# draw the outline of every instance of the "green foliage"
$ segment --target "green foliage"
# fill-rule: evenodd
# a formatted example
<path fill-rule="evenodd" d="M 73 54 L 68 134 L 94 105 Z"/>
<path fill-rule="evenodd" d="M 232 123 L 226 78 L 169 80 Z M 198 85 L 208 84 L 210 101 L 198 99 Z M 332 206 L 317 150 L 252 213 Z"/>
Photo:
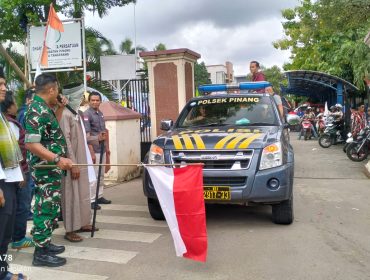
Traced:
<path fill-rule="evenodd" d="M 38 25 L 42 22 L 46 22 L 50 4 L 52 1 L 56 11 L 61 13 L 70 18 L 78 18 L 83 16 L 84 11 L 89 11 L 96 12 L 100 18 L 101 17 L 105 16 L 112 7 L 119 7 L 124 6 L 130 3 L 135 3 L 135 0 L 53 0 L 4 0 L 0 0 L 0 41 L 9 40 L 15 42 L 24 42 L 26 38 L 26 32 L 27 24 Z"/>
<path fill-rule="evenodd" d="M 123 54 L 135 54 L 135 46 L 133 46 L 133 43 L 131 39 L 127 38 L 125 40 L 120 43 L 119 47 L 119 51 Z M 136 51 L 137 53 L 141 51 L 146 51 L 146 48 L 142 46 L 138 45 L 136 47 Z"/>
<path fill-rule="evenodd" d="M 279 67 L 275 65 L 270 68 L 267 68 L 262 65 L 259 67 L 264 74 L 267 81 L 271 83 L 273 88 L 276 93 L 280 94 L 281 92 L 281 85 L 287 86 L 288 83 L 285 75 Z M 247 80 L 252 80 L 252 76 L 253 75 L 249 74 L 247 76 Z"/>
<path fill-rule="evenodd" d="M 195 88 L 197 89 L 199 85 L 212 83 L 209 77 L 209 74 L 206 67 L 205 63 L 204 62 L 198 63 L 197 61 L 194 65 L 194 78 Z"/>
<path fill-rule="evenodd" d="M 365 89 L 363 78 L 369 77 L 370 69 L 370 49 L 363 41 L 366 35 L 370 30 L 370 2 L 367 0 L 320 0 L 314 1 L 306 0 L 302 0 L 301 5 L 293 9 L 287 9 L 282 12 L 284 19 L 283 26 L 286 37 L 273 43 L 274 47 L 284 50 L 291 49 L 292 57 L 292 62 L 284 65 L 284 70 L 295 70 L 299 69 L 319 71 L 338 76 L 353 83 L 361 89 Z"/>
<path fill-rule="evenodd" d="M 24 101 L 25 93 L 25 89 L 23 88 L 19 88 L 19 90 L 17 90 L 14 94 L 15 99 L 18 107 L 19 108 L 23 105 Z"/>
<path fill-rule="evenodd" d="M 88 27 L 85 32 L 86 36 L 86 44 L 87 66 L 88 71 L 100 72 L 100 56 L 107 55 L 112 55 L 117 54 L 111 41 L 105 37 L 98 31 L 92 28 Z"/>
<path fill-rule="evenodd" d="M 284 95 L 285 98 L 295 107 L 296 107 L 300 104 L 302 104 L 308 101 L 309 98 L 305 96 L 291 95 Z"/>
<path fill-rule="evenodd" d="M 287 80 L 284 74 L 281 69 L 277 66 L 276 65 L 269 68 L 262 69 L 265 75 L 267 81 L 269 81 L 272 85 L 275 92 L 280 94 L 281 92 L 281 85 L 287 85 Z"/>
<path fill-rule="evenodd" d="M 95 78 L 93 78 L 89 80 L 87 84 L 88 86 L 97 90 L 104 94 L 109 100 L 112 100 L 112 90 L 110 84 L 106 81 L 100 81 L 102 80 Z"/>
<path fill-rule="evenodd" d="M 96 12 L 101 17 L 107 14 L 110 8 L 118 6 L 119 7 L 135 2 L 135 0 L 86 0 L 82 1 L 78 0 L 34 0 L 30 1 L 20 0 L 0 0 L 0 42 L 8 40 L 15 42 L 25 43 L 27 26 L 29 24 L 37 26 L 46 21 L 49 10 L 50 4 L 52 2 L 56 11 L 61 13 L 70 18 L 79 18 L 83 16 L 84 11 L 89 11 Z M 96 77 L 100 77 L 100 56 L 116 54 L 112 42 L 107 39 L 99 32 L 91 28 L 86 28 L 86 42 L 87 64 L 88 71 L 94 71 Z M 83 74 L 80 72 L 61 72 L 56 74 L 62 85 L 75 82 L 79 83 L 83 83 Z M 19 89 L 21 85 L 15 73 L 4 59 L 0 56 L 0 64 L 6 67 L 8 81 L 13 81 L 13 84 L 17 84 Z M 21 69 L 24 69 L 24 57 L 11 49 L 6 50 Z M 106 90 L 106 85 L 97 85 L 105 93 L 111 92 Z"/>
<path fill-rule="evenodd" d="M 159 44 L 155 46 L 154 51 L 163 51 L 167 49 L 165 44 L 161 43 L 159 43 Z"/>
<path fill-rule="evenodd" d="M 12 44 L 10 43 L 6 49 L 7 53 L 12 57 L 15 63 L 19 66 L 22 71 L 24 71 L 24 56 L 20 54 L 14 49 Z M 6 77 L 8 81 L 12 81 L 17 79 L 18 78 L 13 70 L 10 65 L 8 61 L 6 60 L 1 56 L 0 57 L 0 65 L 4 67 L 4 72 Z"/>
<path fill-rule="evenodd" d="M 7 41 L 25 43 L 26 37 L 27 25 L 33 25 L 37 26 L 46 21 L 49 10 L 50 4 L 52 2 L 56 11 L 61 13 L 69 18 L 78 18 L 82 17 L 85 11 L 89 11 L 96 12 L 101 17 L 105 16 L 111 7 L 118 7 L 137 2 L 134 0 L 59 0 L 26 0 L 0 0 L 0 42 Z M 106 54 L 116 54 L 112 43 L 97 31 L 90 28 L 86 28 L 86 37 L 87 59 L 88 71 L 94 71 L 99 75 L 100 67 L 100 56 Z M 83 77 L 81 73 L 73 72 L 68 73 L 58 73 L 57 75 L 60 80 L 61 84 L 82 81 Z M 4 59 L 0 56 L 0 64 L 5 66 L 7 73 L 8 82 L 12 82 L 21 86 L 15 73 Z M 21 69 L 24 69 L 24 57 L 11 49 L 6 50 Z"/>

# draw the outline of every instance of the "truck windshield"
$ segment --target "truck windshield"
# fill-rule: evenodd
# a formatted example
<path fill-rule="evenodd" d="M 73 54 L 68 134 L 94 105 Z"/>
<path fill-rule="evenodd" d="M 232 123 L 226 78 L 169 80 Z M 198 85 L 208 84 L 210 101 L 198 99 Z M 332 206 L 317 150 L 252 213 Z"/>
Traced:
<path fill-rule="evenodd" d="M 249 126 L 258 125 L 264 125 L 269 126 L 278 124 L 278 119 L 271 100 L 268 96 L 255 97 L 257 96 L 250 97 L 242 96 L 240 97 L 217 97 L 208 99 L 198 100 L 190 103 L 178 121 L 178 127 L 210 126 L 245 125 Z"/>

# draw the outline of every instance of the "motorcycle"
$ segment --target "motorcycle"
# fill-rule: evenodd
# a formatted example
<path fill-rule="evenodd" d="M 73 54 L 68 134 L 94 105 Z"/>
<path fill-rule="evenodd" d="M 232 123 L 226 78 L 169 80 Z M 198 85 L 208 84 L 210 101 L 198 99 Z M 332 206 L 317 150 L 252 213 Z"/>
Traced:
<path fill-rule="evenodd" d="M 361 130 L 356 139 L 356 140 L 349 144 L 346 150 L 347 157 L 351 160 L 356 162 L 360 162 L 366 159 L 367 159 L 369 153 L 370 147 L 370 128 L 366 126 L 366 128 Z"/>
<path fill-rule="evenodd" d="M 291 130 L 292 131 L 300 131 L 300 122 L 301 120 L 299 116 L 291 112 L 287 114 L 286 115 L 286 121 L 289 125 L 289 127 Z"/>
<path fill-rule="evenodd" d="M 343 152 L 346 153 L 347 151 L 348 146 L 354 141 L 354 137 L 353 137 L 352 133 L 348 133 L 347 135 L 347 139 L 343 148 Z"/>
<path fill-rule="evenodd" d="M 304 140 L 311 139 L 312 135 L 312 124 L 310 120 L 306 119 L 304 120 L 303 120 L 301 124 L 302 128 L 301 134 L 302 132 L 304 136 Z"/>
<path fill-rule="evenodd" d="M 333 117 L 328 117 L 328 122 L 323 134 L 319 137 L 319 145 L 323 148 L 328 148 L 332 145 L 335 145 L 339 143 L 342 143 L 346 140 L 341 136 L 341 132 L 343 129 L 343 125 L 341 122 L 335 121 Z"/>
<path fill-rule="evenodd" d="M 320 113 L 317 117 L 316 121 L 316 125 L 317 131 L 320 137 L 323 133 L 324 133 L 326 125 L 325 124 L 324 117 L 322 113 Z"/>

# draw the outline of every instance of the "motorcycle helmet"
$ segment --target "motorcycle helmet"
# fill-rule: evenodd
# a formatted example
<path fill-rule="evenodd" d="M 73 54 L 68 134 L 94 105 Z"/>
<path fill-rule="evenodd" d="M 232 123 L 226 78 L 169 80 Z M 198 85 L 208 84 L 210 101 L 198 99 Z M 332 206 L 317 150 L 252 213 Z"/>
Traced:
<path fill-rule="evenodd" d="M 334 106 L 340 110 L 342 110 L 343 106 L 341 104 L 337 104 Z"/>
<path fill-rule="evenodd" d="M 337 108 L 334 106 L 332 106 L 328 109 L 331 111 L 335 110 Z"/>

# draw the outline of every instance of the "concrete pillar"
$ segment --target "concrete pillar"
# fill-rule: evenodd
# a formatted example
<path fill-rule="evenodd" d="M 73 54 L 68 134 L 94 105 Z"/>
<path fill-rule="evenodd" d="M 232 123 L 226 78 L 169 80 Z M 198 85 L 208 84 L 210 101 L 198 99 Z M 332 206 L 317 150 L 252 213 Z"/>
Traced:
<path fill-rule="evenodd" d="M 194 96 L 194 64 L 201 55 L 188 49 L 173 49 L 171 50 L 159 51 L 141 52 L 140 56 L 144 59 L 148 66 L 149 86 L 150 95 L 149 97 L 151 120 L 151 134 L 152 140 L 162 133 L 160 129 L 160 122 L 164 119 L 170 119 L 175 120 L 187 101 Z"/>
<path fill-rule="evenodd" d="M 135 164 L 140 163 L 141 158 L 140 156 L 141 152 L 140 147 L 141 138 L 140 131 L 140 122 L 141 114 L 127 108 L 123 107 L 112 101 L 102 102 L 100 108 L 104 116 L 106 127 L 109 131 L 109 142 L 111 154 L 110 159 L 111 163 L 126 164 Z M 135 166 L 112 166 L 110 170 L 105 175 L 105 180 L 116 182 L 127 181 L 140 175 L 140 168 Z"/>

